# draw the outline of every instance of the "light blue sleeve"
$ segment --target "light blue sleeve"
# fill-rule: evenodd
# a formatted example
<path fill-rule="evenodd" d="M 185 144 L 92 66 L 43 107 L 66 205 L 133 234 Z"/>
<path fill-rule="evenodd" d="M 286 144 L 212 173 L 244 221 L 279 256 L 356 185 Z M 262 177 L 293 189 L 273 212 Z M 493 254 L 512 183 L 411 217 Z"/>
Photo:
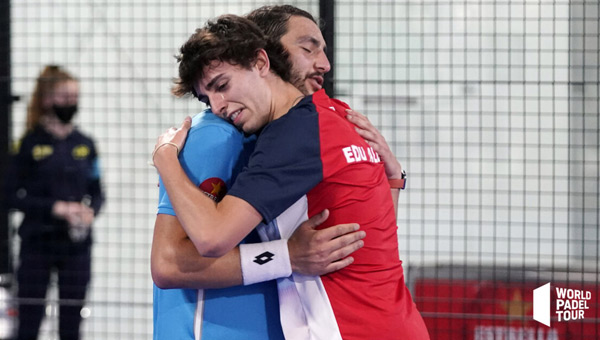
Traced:
<path fill-rule="evenodd" d="M 179 156 L 180 163 L 188 176 L 196 186 L 200 186 L 205 180 L 216 177 L 222 180 L 226 185 L 226 189 L 230 188 L 234 178 L 243 166 L 241 159 L 244 144 L 243 135 L 232 126 L 211 114 L 201 116 L 202 114 L 194 118 L 192 128 L 187 138 L 186 143 Z M 159 195 L 158 214 L 176 215 L 164 186 L 162 181 L 159 177 Z"/>

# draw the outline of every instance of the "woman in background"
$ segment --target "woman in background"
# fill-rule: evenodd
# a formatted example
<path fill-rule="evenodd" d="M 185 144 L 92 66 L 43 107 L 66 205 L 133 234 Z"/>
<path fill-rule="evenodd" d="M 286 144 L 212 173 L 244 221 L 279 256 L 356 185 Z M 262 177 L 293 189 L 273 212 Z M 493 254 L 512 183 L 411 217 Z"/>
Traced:
<path fill-rule="evenodd" d="M 73 76 L 60 67 L 51 65 L 45 67 L 36 82 L 35 89 L 28 106 L 25 135 L 15 148 L 11 166 L 7 178 L 10 206 L 23 212 L 24 218 L 18 232 L 21 239 L 20 262 L 17 271 L 19 310 L 18 340 L 35 340 L 44 314 L 46 293 L 52 271 L 58 274 L 60 309 L 59 331 L 61 340 L 79 339 L 81 312 L 90 278 L 91 250 L 91 226 L 104 200 L 101 188 L 96 149 L 93 140 L 79 132 L 72 122 L 78 106 L 79 84 Z"/>

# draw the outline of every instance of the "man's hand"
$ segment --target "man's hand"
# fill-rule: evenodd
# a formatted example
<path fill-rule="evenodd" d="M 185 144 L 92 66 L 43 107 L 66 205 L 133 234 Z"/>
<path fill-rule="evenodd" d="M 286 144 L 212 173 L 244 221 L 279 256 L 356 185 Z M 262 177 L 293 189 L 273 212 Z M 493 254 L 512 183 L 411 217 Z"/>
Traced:
<path fill-rule="evenodd" d="M 386 174 L 388 179 L 402 179 L 402 167 L 391 150 L 387 142 L 383 136 L 371 123 L 368 118 L 359 112 L 348 109 L 346 118 L 352 123 L 356 125 L 356 130 L 360 136 L 364 138 L 369 145 L 377 152 L 384 164 Z"/>
<path fill-rule="evenodd" d="M 292 268 L 293 272 L 306 275 L 323 275 L 344 268 L 354 261 L 353 257 L 347 256 L 360 248 L 365 244 L 362 240 L 367 234 L 363 231 L 359 231 L 359 225 L 354 223 L 337 225 L 321 230 L 314 229 L 328 218 L 329 214 L 329 210 L 325 210 L 300 225 L 288 241 L 288 246 Z"/>
<path fill-rule="evenodd" d="M 182 150 L 191 126 L 192 119 L 190 117 L 186 117 L 179 129 L 172 127 L 158 137 L 152 155 L 152 164 L 158 169 L 162 161 L 169 161 L 163 157 L 168 152 L 172 153 L 174 151 L 164 151 L 167 149 L 172 149 L 177 151 L 177 155 Z"/>

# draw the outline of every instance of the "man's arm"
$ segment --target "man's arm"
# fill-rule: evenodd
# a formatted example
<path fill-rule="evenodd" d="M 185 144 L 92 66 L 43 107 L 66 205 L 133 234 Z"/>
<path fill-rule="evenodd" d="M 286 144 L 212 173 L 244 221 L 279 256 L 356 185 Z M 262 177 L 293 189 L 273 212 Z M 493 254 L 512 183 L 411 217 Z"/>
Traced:
<path fill-rule="evenodd" d="M 239 247 L 235 248 L 220 258 L 209 258 L 200 256 L 191 241 L 187 236 L 175 216 L 164 214 L 158 214 L 156 220 L 152 245 L 151 266 L 152 276 L 156 285 L 161 288 L 193 288 L 197 289 L 222 288 L 243 284 Z M 353 262 L 353 258 L 348 255 L 363 246 L 364 231 L 357 231 L 357 224 L 344 224 L 317 231 L 316 227 L 328 218 L 328 211 L 324 211 L 301 224 L 288 241 L 291 266 L 294 272 L 309 275 L 322 275 L 342 268 Z"/>
<path fill-rule="evenodd" d="M 387 142 L 383 136 L 371 123 L 368 118 L 359 112 L 349 109 L 347 111 L 347 119 L 351 122 L 356 125 L 356 130 L 359 135 L 364 138 L 369 145 L 377 152 L 384 163 L 384 166 L 388 180 L 391 179 L 401 179 L 403 174 L 401 165 L 391 150 Z M 397 212 L 398 200 L 400 189 L 396 188 L 391 188 L 392 199 L 394 204 L 394 211 Z"/>
<path fill-rule="evenodd" d="M 201 255 L 211 257 L 221 257 L 237 246 L 252 229 L 262 221 L 262 216 L 252 205 L 239 198 L 227 195 L 218 204 L 209 198 L 196 187 L 190 180 L 177 159 L 178 151 L 182 149 L 191 126 L 191 118 L 187 116 L 179 129 L 172 128 L 158 138 L 152 158 L 154 164 L 160 175 L 177 217 L 186 233 Z"/>
<path fill-rule="evenodd" d="M 222 256 L 237 245 L 263 218 L 256 208 L 245 200 L 232 195 L 225 196 L 222 201 L 217 204 L 201 193 L 196 188 L 186 175 L 177 159 L 177 151 L 184 145 L 187 134 L 190 128 L 191 120 L 188 116 L 179 129 L 172 128 L 158 138 L 153 155 L 153 159 L 162 179 L 178 218 L 182 226 L 200 254 L 204 256 L 215 257 Z M 294 139 L 294 134 L 284 134 L 280 131 L 274 132 L 277 137 L 288 142 L 281 142 L 280 145 L 296 145 L 289 140 Z M 290 162 L 298 152 L 287 152 L 277 149 L 278 157 L 288 158 Z M 263 198 L 274 203 L 273 197 L 268 196 Z M 313 179 L 308 180 L 304 183 L 307 187 Z M 286 192 L 289 201 L 291 192 Z M 276 161 L 282 163 L 281 158 Z M 312 166 L 307 163 L 303 166 Z M 272 182 L 272 187 L 277 186 Z M 290 120 L 287 124 L 293 124 Z M 299 133 L 296 129 L 294 133 Z M 259 168 L 256 173 L 260 173 Z M 275 147 L 272 143 L 271 148 Z"/>
<path fill-rule="evenodd" d="M 176 216 L 164 214 L 158 214 L 155 223 L 151 255 L 151 269 L 152 277 L 156 285 L 161 288 L 223 288 L 242 284 L 242 276 L 238 246 L 220 258 L 209 258 L 200 256 L 180 224 Z"/>

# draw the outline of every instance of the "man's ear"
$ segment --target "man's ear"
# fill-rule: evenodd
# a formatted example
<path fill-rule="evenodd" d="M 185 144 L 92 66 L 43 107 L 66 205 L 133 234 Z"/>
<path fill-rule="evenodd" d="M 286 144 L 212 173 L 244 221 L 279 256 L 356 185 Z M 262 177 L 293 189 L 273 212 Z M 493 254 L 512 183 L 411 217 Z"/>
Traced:
<path fill-rule="evenodd" d="M 256 54 L 256 57 L 255 66 L 259 72 L 260 75 L 263 76 L 268 74 L 270 70 L 270 63 L 267 52 L 263 49 L 259 49 Z"/>

